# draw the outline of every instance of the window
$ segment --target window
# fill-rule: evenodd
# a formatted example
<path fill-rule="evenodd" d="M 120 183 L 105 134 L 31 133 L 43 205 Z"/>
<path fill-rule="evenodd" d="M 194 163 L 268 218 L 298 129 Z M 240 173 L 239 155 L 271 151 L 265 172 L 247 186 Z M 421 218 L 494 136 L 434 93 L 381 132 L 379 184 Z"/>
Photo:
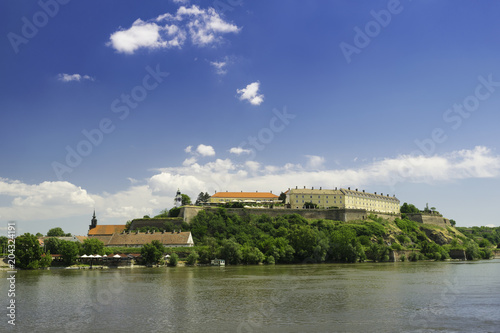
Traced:
<path fill-rule="evenodd" d="M 326 203 L 328 204 L 329 202 L 327 199 Z"/>
<path fill-rule="evenodd" d="M 298 200 L 296 200 L 296 203 L 298 203 Z"/>
<path fill-rule="evenodd" d="M 312 195 L 310 197 L 312 200 Z"/>
<path fill-rule="evenodd" d="M 304 203 L 304 200 L 302 200 L 302 203 Z"/>
<path fill-rule="evenodd" d="M 296 195 L 296 198 L 298 198 L 298 195 Z"/>
<path fill-rule="evenodd" d="M 319 194 L 318 196 L 318 200 L 320 198 Z"/>

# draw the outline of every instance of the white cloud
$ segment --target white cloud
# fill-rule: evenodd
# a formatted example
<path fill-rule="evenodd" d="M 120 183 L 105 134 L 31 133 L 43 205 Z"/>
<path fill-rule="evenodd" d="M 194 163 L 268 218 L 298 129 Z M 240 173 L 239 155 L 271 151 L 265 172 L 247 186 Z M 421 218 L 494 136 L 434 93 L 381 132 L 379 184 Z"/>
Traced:
<path fill-rule="evenodd" d="M 224 75 L 227 73 L 227 69 L 225 69 L 227 62 L 223 61 L 218 62 L 214 61 L 209 63 L 214 67 L 217 74 L 220 75 Z"/>
<path fill-rule="evenodd" d="M 177 47 L 181 48 L 189 36 L 191 43 L 198 46 L 205 46 L 221 42 L 223 34 L 232 33 L 238 33 L 241 29 L 233 24 L 223 20 L 214 8 L 202 9 L 195 5 L 190 7 L 181 6 L 177 11 L 175 15 L 168 13 L 160 15 L 154 19 L 146 21 L 138 19 L 127 29 L 121 29 L 115 32 L 110 35 L 110 40 L 107 45 L 113 47 L 117 52 L 132 54 L 140 48 L 152 49 Z"/>
<path fill-rule="evenodd" d="M 174 3 L 179 4 L 188 4 L 190 0 L 173 0 Z"/>
<path fill-rule="evenodd" d="M 170 25 L 160 26 L 153 22 L 145 22 L 140 19 L 137 19 L 130 28 L 120 30 L 111 34 L 110 39 L 107 45 L 111 46 L 120 53 L 132 54 L 140 48 L 146 48 L 150 49 L 180 47 L 183 45 L 186 38 L 185 32 L 175 25 Z"/>
<path fill-rule="evenodd" d="M 0 196 L 1 194 L 12 198 L 10 206 L 4 207 L 0 207 L 0 215 L 2 219 L 16 220 L 37 219 L 50 218 L 61 214 L 64 215 L 74 210 L 76 212 L 83 208 L 87 210 L 95 204 L 94 199 L 83 189 L 65 181 L 48 182 L 48 181 L 33 185 L 23 183 L 17 180 L 12 180 L 0 178 Z"/>
<path fill-rule="evenodd" d="M 189 146 L 188 146 L 183 150 L 187 153 L 191 153 L 193 147 L 191 145 Z"/>
<path fill-rule="evenodd" d="M 253 105 L 260 105 L 263 101 L 264 96 L 263 94 L 259 94 L 259 89 L 260 83 L 259 81 L 248 84 L 245 88 L 241 89 L 237 89 L 237 93 L 240 94 L 239 99 L 242 100 L 247 100 Z"/>
<path fill-rule="evenodd" d="M 322 169 L 325 161 L 324 157 L 312 155 L 306 155 L 307 159 L 308 157 L 307 167 L 310 169 Z"/>
<path fill-rule="evenodd" d="M 61 73 L 62 74 L 58 74 L 58 80 L 64 82 L 79 81 L 77 82 L 84 80 L 94 81 L 94 78 L 93 78 L 88 75 L 75 74 L 71 74 Z"/>
<path fill-rule="evenodd" d="M 350 169 L 327 169 L 315 170 L 296 164 L 288 163 L 282 166 L 266 165 L 253 160 L 238 164 L 228 159 L 219 159 L 203 164 L 195 163 L 185 163 L 181 166 L 159 169 L 153 176 L 141 181 L 142 185 L 132 182 L 126 190 L 110 193 L 93 194 L 82 188 L 68 182 L 59 181 L 36 184 L 27 184 L 20 181 L 0 178 L 0 194 L 3 204 L 0 205 L 0 220 L 33 221 L 66 218 L 73 223 L 72 217 L 89 215 L 95 206 L 101 223 L 113 218 L 118 223 L 124 223 L 128 220 L 157 212 L 163 209 L 172 207 L 175 193 L 178 189 L 194 198 L 200 191 L 211 193 L 215 191 L 271 191 L 278 193 L 294 186 L 322 186 L 327 189 L 333 186 L 358 186 L 394 185 L 398 183 L 426 183 L 432 185 L 439 183 L 479 178 L 500 178 L 500 157 L 484 146 L 472 149 L 456 151 L 446 154 L 430 156 L 412 156 L 406 155 L 369 162 L 359 167 Z M 412 198 L 399 198 L 404 201 Z M 78 223 L 88 224 L 87 220 Z"/>
<path fill-rule="evenodd" d="M 495 228 L 496 226 L 493 224 L 488 224 L 484 226 L 491 228 Z"/>
<path fill-rule="evenodd" d="M 232 154 L 240 155 L 245 154 L 249 154 L 253 151 L 250 149 L 246 149 L 239 147 L 234 147 L 229 150 L 229 152 Z"/>
<path fill-rule="evenodd" d="M 193 164 L 196 163 L 197 159 L 197 158 L 193 156 L 193 157 L 185 159 L 183 163 L 184 166 L 188 166 Z"/>
<path fill-rule="evenodd" d="M 215 151 L 213 147 L 208 145 L 200 144 L 197 148 L 196 150 L 200 155 L 205 156 L 213 156 L 215 155 Z"/>

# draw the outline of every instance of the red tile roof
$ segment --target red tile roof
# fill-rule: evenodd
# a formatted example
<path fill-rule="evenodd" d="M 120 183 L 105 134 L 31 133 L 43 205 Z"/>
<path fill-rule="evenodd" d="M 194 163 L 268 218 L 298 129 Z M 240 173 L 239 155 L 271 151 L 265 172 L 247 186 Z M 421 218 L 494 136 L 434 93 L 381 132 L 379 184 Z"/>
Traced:
<path fill-rule="evenodd" d="M 156 232 L 154 234 L 148 233 L 141 233 L 131 232 L 130 234 L 126 233 L 115 234 L 108 236 L 93 236 L 90 238 L 97 239 L 103 242 L 105 246 L 141 246 L 155 240 L 159 241 L 166 246 L 183 246 L 194 245 L 191 234 L 191 232 L 182 232 L 178 233 L 164 232 L 166 233 Z"/>
<path fill-rule="evenodd" d="M 126 225 L 97 225 L 96 227 L 89 230 L 88 234 L 89 236 L 94 235 L 111 235 L 115 233 L 120 233 L 125 230 Z"/>

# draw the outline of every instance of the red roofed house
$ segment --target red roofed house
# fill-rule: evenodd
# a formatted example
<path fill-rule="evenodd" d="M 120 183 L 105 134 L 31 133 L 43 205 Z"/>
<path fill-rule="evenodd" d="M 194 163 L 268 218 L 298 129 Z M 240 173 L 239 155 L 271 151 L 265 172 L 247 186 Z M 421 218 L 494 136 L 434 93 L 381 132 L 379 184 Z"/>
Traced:
<path fill-rule="evenodd" d="M 278 203 L 280 197 L 270 192 L 218 192 L 211 196 L 209 202 L 212 203 L 218 203 L 218 204 L 234 202 L 239 202 L 246 203 L 244 202 L 261 203 Z"/>

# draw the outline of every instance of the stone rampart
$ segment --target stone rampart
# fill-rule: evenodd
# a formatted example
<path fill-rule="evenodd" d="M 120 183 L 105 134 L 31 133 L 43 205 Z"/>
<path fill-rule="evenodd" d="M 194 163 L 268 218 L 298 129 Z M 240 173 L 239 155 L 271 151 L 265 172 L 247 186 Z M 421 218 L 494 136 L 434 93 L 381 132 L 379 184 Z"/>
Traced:
<path fill-rule="evenodd" d="M 429 214 L 431 215 L 423 214 L 406 214 L 407 217 L 411 220 L 419 223 L 439 226 L 445 228 L 448 226 L 451 226 L 449 219 L 444 218 L 441 216 L 435 215 Z"/>
<path fill-rule="evenodd" d="M 363 209 L 283 209 L 261 208 L 228 208 L 227 211 L 243 217 L 250 214 L 257 215 L 265 214 L 271 217 L 275 217 L 293 214 L 298 214 L 307 219 L 325 219 L 345 222 L 355 220 L 366 220 L 370 213 Z M 204 209 L 208 211 L 215 211 L 217 207 L 181 206 L 180 216 L 182 216 L 184 221 L 190 223 L 193 217 L 197 215 L 200 210 Z M 376 214 L 377 216 L 393 220 L 399 216 L 384 214 Z"/>
<path fill-rule="evenodd" d="M 135 219 L 131 221 L 130 231 L 136 230 L 141 228 L 144 227 L 155 227 L 159 229 L 163 228 L 165 223 L 168 222 L 172 222 L 174 225 L 179 226 L 181 225 L 183 221 L 182 217 L 177 217 L 179 218 L 167 218 L 145 219 Z"/>

